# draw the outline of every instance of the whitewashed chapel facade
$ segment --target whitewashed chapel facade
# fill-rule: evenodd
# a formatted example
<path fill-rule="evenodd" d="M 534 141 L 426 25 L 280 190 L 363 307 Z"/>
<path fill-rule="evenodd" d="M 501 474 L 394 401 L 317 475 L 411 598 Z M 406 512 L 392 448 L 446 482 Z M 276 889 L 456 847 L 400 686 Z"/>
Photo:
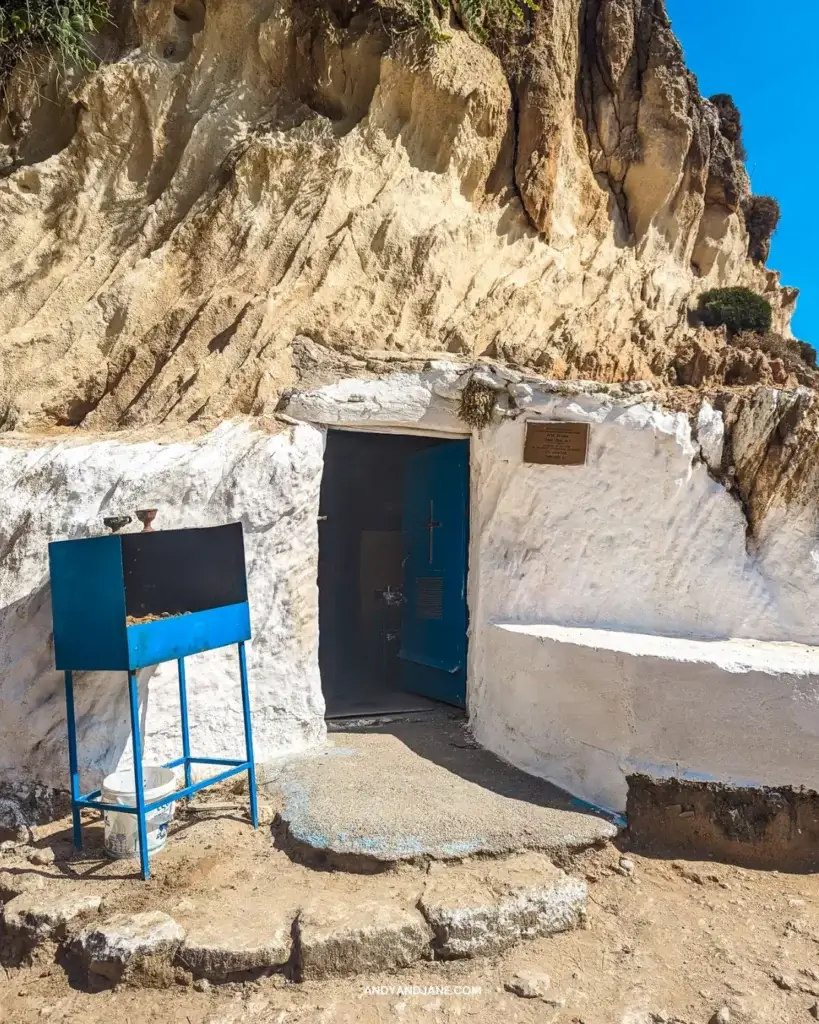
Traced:
<path fill-rule="evenodd" d="M 502 757 L 592 803 L 620 813 L 625 809 L 626 776 L 633 772 L 740 784 L 819 786 L 819 545 L 809 509 L 773 510 L 749 551 L 744 510 L 709 471 L 721 458 L 722 421 L 706 402 L 698 412 L 696 442 L 688 415 L 662 410 L 647 385 L 611 386 L 531 382 L 484 367 L 476 371 L 499 392 L 498 410 L 490 426 L 472 432 L 457 415 L 459 394 L 469 376 L 462 367 L 433 362 L 427 369 L 292 393 L 278 413 L 261 423 L 229 422 L 200 440 L 171 443 L 71 439 L 10 439 L 0 450 L 0 784 L 14 792 L 66 787 L 66 747 L 62 679 L 53 669 L 46 543 L 101 532 L 103 514 L 157 505 L 160 529 L 243 521 L 254 635 L 248 654 L 258 761 L 317 746 L 325 740 L 325 711 L 335 699 L 355 708 L 356 672 L 344 672 L 329 643 L 355 620 L 357 630 L 372 623 L 373 648 L 351 647 L 345 657 L 368 659 L 368 689 L 361 706 L 378 711 L 378 665 L 401 661 L 400 614 L 373 603 L 402 571 L 400 509 L 384 498 L 384 521 L 375 521 L 380 474 L 368 474 L 365 519 L 356 526 L 354 503 L 342 515 L 328 489 L 331 453 L 345 451 L 333 472 L 346 479 L 357 461 L 355 441 L 333 442 L 340 433 L 402 439 L 401 460 L 451 440 L 464 441 L 468 474 L 463 635 L 463 701 L 477 740 Z M 203 755 L 231 755 L 242 743 L 241 705 L 233 653 L 215 652 L 189 659 L 192 746 Z M 129 758 L 127 697 L 122 678 L 100 673 L 77 679 L 80 755 L 86 779 L 93 781 Z M 167 664 L 141 674 L 146 762 L 179 756 L 175 667 Z M 526 437 L 532 423 L 588 424 L 588 444 L 578 465 L 527 461 Z M 323 538 L 341 520 L 362 538 L 350 570 L 322 551 Z M 426 526 L 432 566 L 443 518 L 432 506 Z M 437 655 L 422 659 L 430 679 L 458 672 Z M 400 709 L 394 679 L 384 707 Z M 428 699 L 436 693 L 427 679 L 416 687 Z M 436 619 L 434 586 L 425 596 Z"/>

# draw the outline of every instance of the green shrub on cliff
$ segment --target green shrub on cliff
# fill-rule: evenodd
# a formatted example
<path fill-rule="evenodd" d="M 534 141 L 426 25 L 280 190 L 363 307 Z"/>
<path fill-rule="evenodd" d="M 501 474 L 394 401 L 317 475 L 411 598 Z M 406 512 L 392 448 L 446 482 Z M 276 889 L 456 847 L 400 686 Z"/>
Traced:
<path fill-rule="evenodd" d="M 503 31 L 516 22 L 523 22 L 526 11 L 537 11 L 539 7 L 535 0 L 398 0 L 398 6 L 403 8 L 413 20 L 436 32 L 438 15 L 453 9 L 467 31 L 476 38 L 482 40 L 492 31 Z"/>
<path fill-rule="evenodd" d="M 742 287 L 732 287 L 707 291 L 699 297 L 699 317 L 702 323 L 709 327 L 726 326 L 731 336 L 745 331 L 761 333 L 770 331 L 772 319 L 771 307 L 769 302 L 749 289 Z"/>
<path fill-rule="evenodd" d="M 90 68 L 95 63 L 86 41 L 87 35 L 109 17 L 108 0 L 0 0 L 0 84 L 17 63 L 39 50 L 65 67 L 75 66 Z"/>

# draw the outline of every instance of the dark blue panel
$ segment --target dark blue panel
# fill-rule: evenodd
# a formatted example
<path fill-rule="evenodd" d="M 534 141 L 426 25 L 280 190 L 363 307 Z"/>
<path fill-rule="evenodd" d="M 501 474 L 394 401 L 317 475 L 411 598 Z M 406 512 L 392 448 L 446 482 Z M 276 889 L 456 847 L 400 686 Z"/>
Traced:
<path fill-rule="evenodd" d="M 126 614 L 136 618 L 163 613 L 178 614 L 196 612 L 248 601 L 242 523 L 236 522 L 225 526 L 153 531 L 122 535 L 123 572 L 126 594 Z"/>
<path fill-rule="evenodd" d="M 405 598 L 401 657 L 404 663 L 404 682 L 407 689 L 440 700 L 461 706 L 465 705 L 467 636 L 466 577 L 467 567 L 469 492 L 469 441 L 452 441 L 422 451 L 407 460 L 404 500 L 405 578 Z"/>
<path fill-rule="evenodd" d="M 130 669 L 136 669 L 250 639 L 249 606 L 246 602 L 130 626 L 127 629 L 127 641 Z"/>
<path fill-rule="evenodd" d="M 125 600 L 122 571 L 121 540 L 117 535 L 79 540 L 49 543 L 49 555 L 56 668 L 62 670 L 126 670 L 128 657 L 125 627 Z"/>

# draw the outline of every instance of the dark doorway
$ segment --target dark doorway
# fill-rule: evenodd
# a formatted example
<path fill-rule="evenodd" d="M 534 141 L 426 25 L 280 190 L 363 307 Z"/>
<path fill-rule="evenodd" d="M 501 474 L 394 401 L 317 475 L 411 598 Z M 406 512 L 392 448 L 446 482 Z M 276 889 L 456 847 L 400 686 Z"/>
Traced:
<path fill-rule="evenodd" d="M 433 709 L 436 700 L 463 705 L 466 664 L 466 603 L 465 594 L 468 516 L 468 442 L 437 438 L 330 430 L 328 434 L 321 494 L 319 572 L 321 678 L 329 718 Z"/>

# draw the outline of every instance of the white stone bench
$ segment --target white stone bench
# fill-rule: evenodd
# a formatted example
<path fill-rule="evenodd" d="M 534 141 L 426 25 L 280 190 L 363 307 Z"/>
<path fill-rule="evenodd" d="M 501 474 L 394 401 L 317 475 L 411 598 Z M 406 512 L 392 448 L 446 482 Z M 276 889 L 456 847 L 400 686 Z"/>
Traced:
<path fill-rule="evenodd" d="M 819 647 L 736 639 L 701 640 L 571 626 L 493 622 L 487 627 L 477 656 L 469 708 L 478 740 L 515 765 L 555 783 L 580 798 L 619 813 L 626 809 L 627 775 L 635 773 L 746 786 L 804 786 L 819 790 Z"/>

